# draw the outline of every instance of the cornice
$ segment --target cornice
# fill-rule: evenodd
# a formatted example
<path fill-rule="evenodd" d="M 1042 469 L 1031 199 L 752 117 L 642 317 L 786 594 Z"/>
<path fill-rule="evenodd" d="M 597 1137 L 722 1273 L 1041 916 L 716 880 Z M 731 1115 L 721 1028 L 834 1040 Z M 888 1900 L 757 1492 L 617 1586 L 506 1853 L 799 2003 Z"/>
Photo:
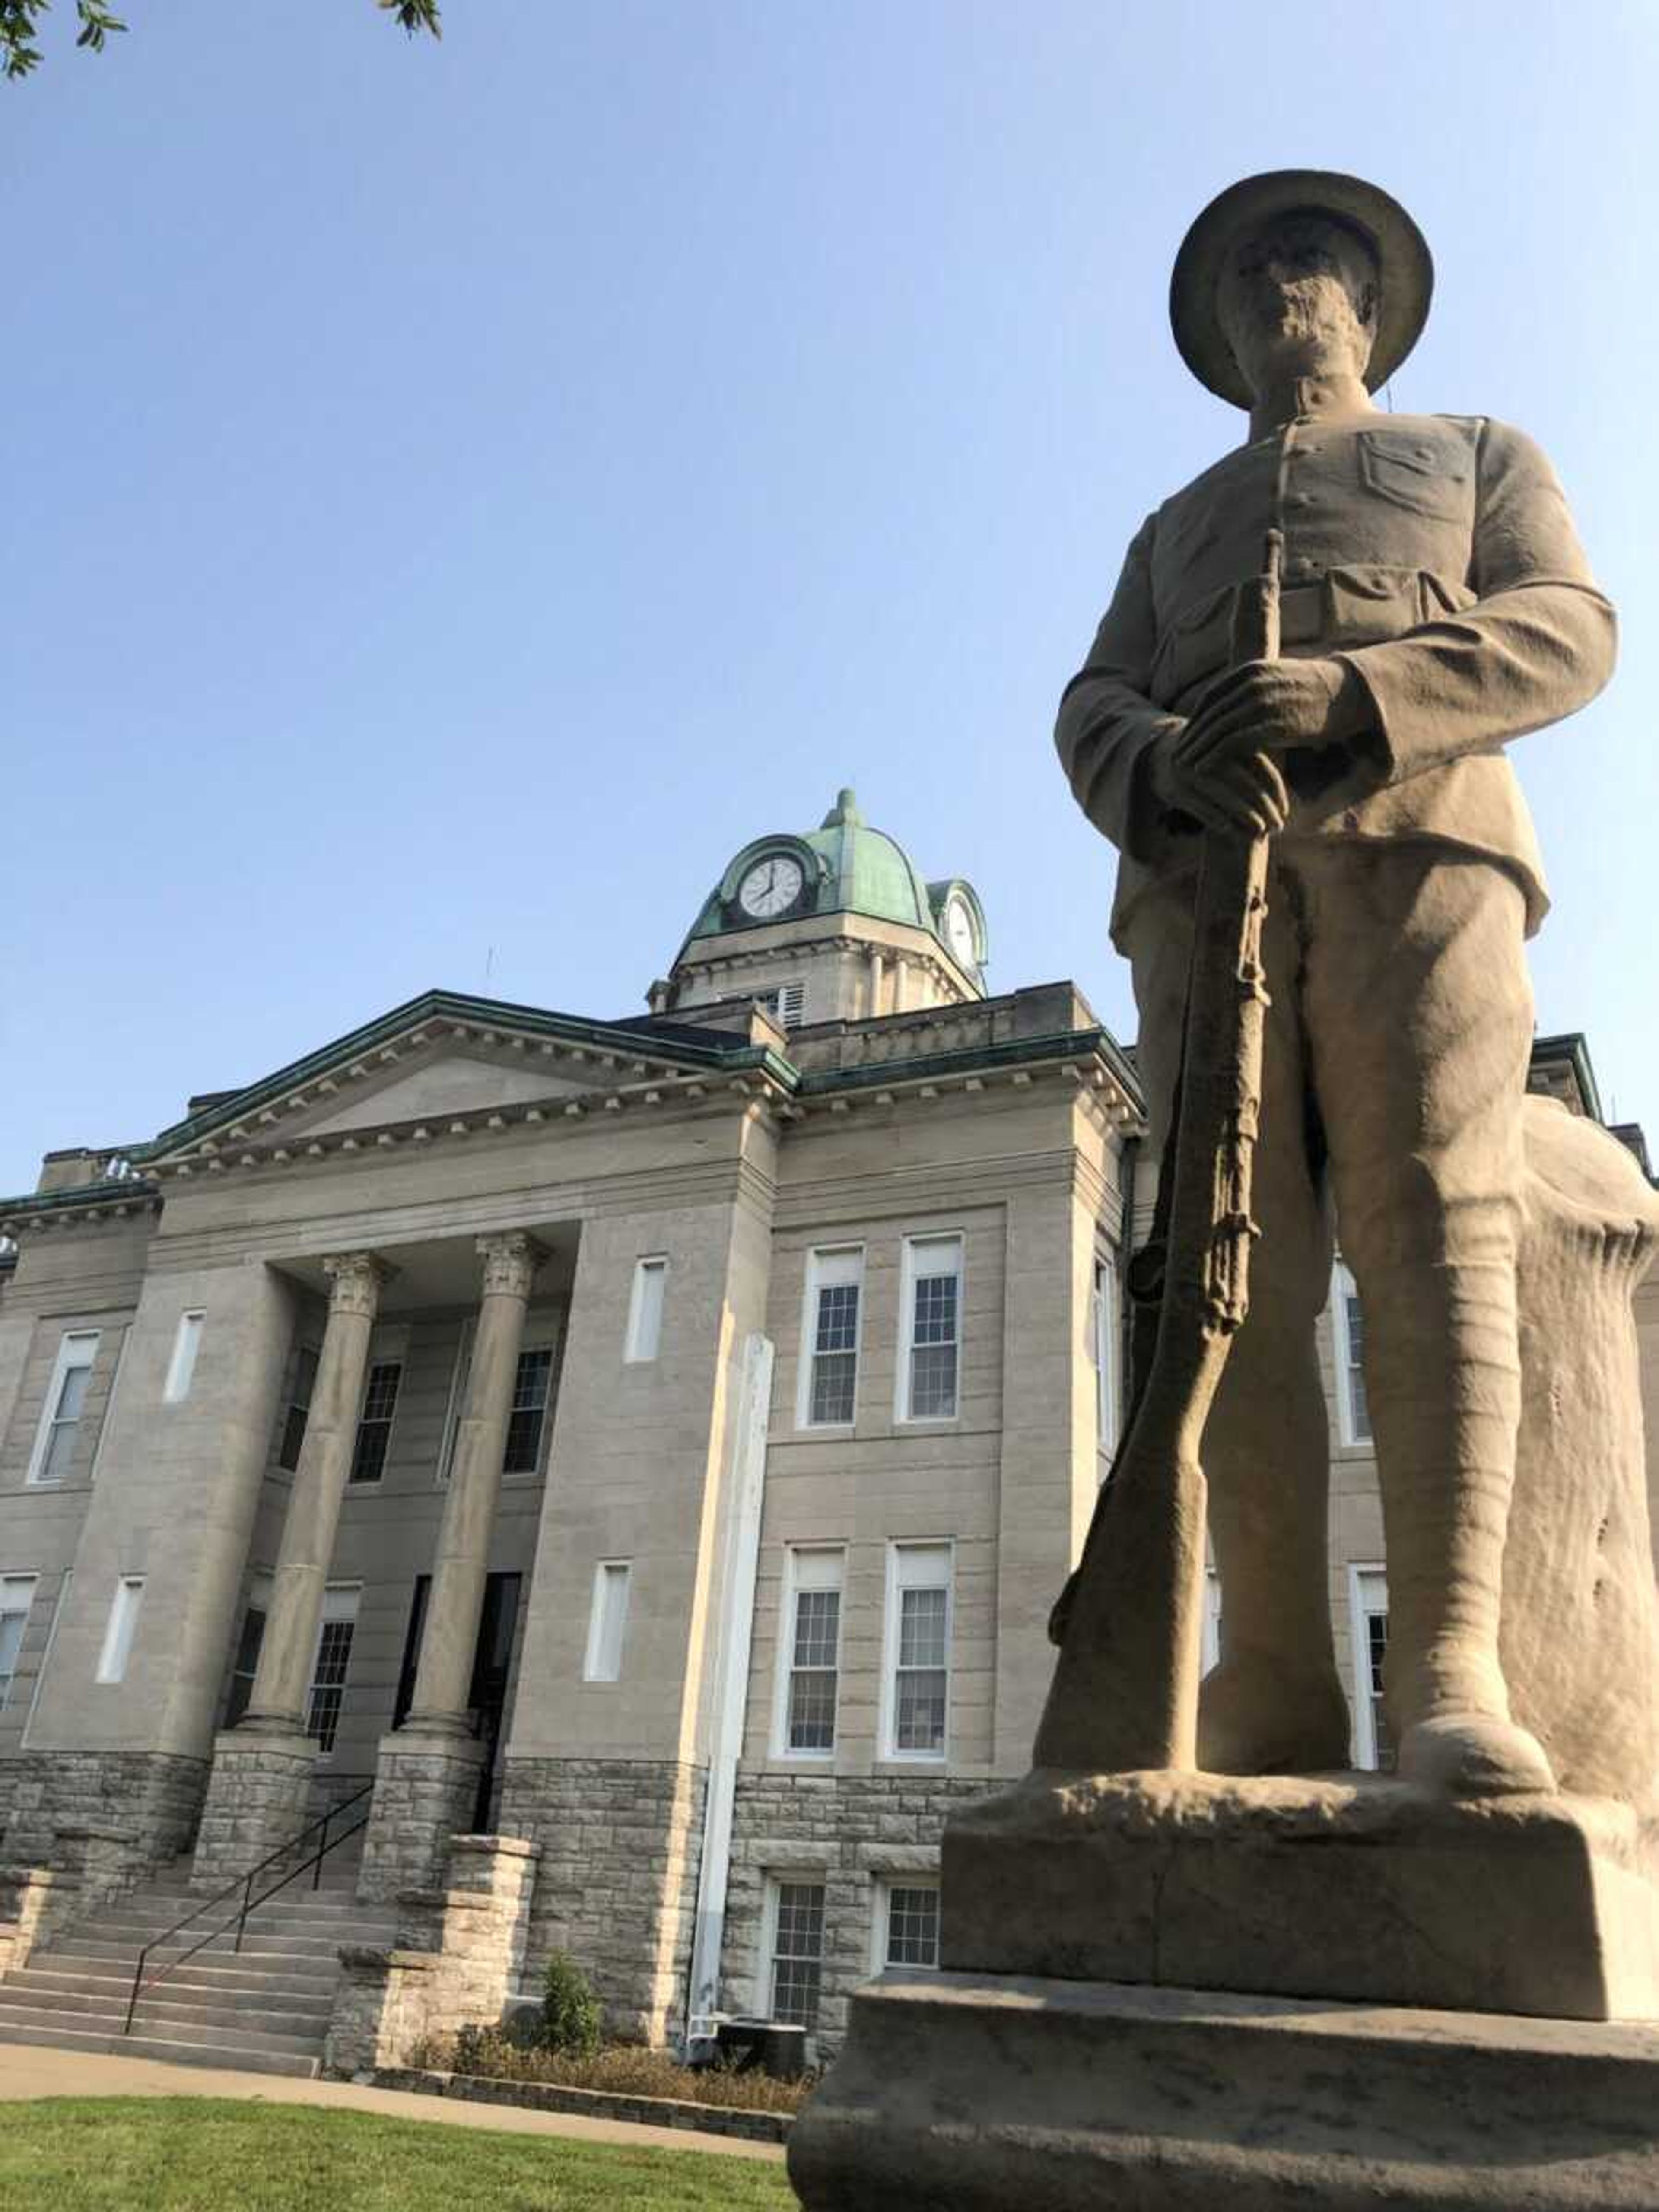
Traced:
<path fill-rule="evenodd" d="M 712 1112 L 732 1104 L 788 1125 L 822 1116 L 970 1101 L 995 1088 L 1019 1091 L 1039 1083 L 1065 1084 L 1103 1133 L 1141 1126 L 1139 1085 L 1116 1043 L 1103 1028 L 976 1043 L 901 1060 L 804 1073 L 769 1047 L 656 1048 L 630 1031 L 434 993 L 326 1052 L 130 1152 L 133 1170 L 123 1179 L 0 1200 L 0 1235 L 155 1211 L 166 1182 L 289 1170 L 444 1146 L 516 1130 L 579 1127 L 611 1117 Z M 441 1040 L 517 1066 L 544 1066 L 550 1078 L 581 1080 L 584 1096 L 551 1091 L 543 1097 L 320 1132 L 299 1128 L 285 1139 L 283 1124 Z M 314 1070 L 307 1080 L 290 1080 L 306 1066 Z M 462 1018 L 475 1008 L 498 1018 Z"/>

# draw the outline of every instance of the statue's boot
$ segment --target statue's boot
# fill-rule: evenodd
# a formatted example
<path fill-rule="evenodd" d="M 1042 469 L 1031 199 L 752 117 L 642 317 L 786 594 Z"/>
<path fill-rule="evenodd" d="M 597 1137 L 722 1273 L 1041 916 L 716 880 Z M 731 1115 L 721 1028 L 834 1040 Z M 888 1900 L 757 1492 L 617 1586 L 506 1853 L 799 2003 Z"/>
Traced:
<path fill-rule="evenodd" d="M 1294 1327 L 1280 1323 L 1265 1298 L 1239 1334 L 1206 1429 L 1202 1455 L 1209 1483 L 1209 1522 L 1222 1587 L 1221 1657 L 1200 1687 L 1198 1734 L 1199 1765 L 1207 1771 L 1238 1775 L 1328 1771 L 1348 1765 L 1350 1717 L 1335 1663 L 1328 1601 L 1328 1443 L 1312 1317 Z"/>
<path fill-rule="evenodd" d="M 1513 1267 L 1501 1255 L 1492 1262 L 1427 1268 L 1367 1299 L 1367 1373 L 1377 1435 L 1386 1534 L 1389 1620 L 1384 1685 L 1403 1778 L 1441 1796 L 1470 1797 L 1553 1791 L 1556 1780 L 1542 1745 L 1513 1720 L 1499 1658 L 1499 1617 L 1520 1400 Z"/>

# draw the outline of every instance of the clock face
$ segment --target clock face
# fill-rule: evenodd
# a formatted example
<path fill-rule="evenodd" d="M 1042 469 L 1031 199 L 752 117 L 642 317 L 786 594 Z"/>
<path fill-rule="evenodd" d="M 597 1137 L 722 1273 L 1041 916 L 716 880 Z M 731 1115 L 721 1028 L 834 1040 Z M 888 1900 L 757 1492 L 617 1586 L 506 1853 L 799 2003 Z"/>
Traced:
<path fill-rule="evenodd" d="M 738 887 L 738 902 L 744 913 L 757 920 L 776 917 L 794 905 L 803 888 L 804 874 L 799 862 L 789 854 L 778 854 L 763 858 L 750 867 Z"/>
<path fill-rule="evenodd" d="M 971 972 L 975 967 L 975 939 L 972 916 L 965 901 L 954 895 L 947 903 L 945 918 L 945 934 L 950 949 L 962 967 Z"/>

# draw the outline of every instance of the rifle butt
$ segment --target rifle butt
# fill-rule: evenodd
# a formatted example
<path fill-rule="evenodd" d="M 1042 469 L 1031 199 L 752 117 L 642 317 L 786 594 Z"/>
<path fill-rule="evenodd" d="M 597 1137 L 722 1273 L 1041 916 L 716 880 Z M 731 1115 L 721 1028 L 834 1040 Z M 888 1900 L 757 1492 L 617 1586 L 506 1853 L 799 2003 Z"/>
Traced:
<path fill-rule="evenodd" d="M 1201 1656 L 1206 1485 L 1196 1453 L 1182 1453 L 1174 1464 L 1136 1467 L 1133 1454 L 1114 1477 L 1112 1506 L 1088 1575 L 1079 1578 L 1072 1589 L 1060 1651 L 1033 1753 L 1033 1765 L 1091 1774 L 1194 1766 L 1196 1759 L 1196 1706 Z"/>

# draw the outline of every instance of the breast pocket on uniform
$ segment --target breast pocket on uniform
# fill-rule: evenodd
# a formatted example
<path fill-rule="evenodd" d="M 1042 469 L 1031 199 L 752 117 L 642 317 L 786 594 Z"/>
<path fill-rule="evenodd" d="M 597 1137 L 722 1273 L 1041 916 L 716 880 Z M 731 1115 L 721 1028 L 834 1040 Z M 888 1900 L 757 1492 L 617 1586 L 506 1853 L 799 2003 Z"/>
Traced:
<path fill-rule="evenodd" d="M 1415 432 L 1363 431 L 1358 439 L 1361 478 L 1369 489 L 1390 503 L 1423 515 L 1445 520 L 1456 520 L 1468 511 L 1472 476 L 1469 455 L 1450 441 L 1428 439 Z"/>

